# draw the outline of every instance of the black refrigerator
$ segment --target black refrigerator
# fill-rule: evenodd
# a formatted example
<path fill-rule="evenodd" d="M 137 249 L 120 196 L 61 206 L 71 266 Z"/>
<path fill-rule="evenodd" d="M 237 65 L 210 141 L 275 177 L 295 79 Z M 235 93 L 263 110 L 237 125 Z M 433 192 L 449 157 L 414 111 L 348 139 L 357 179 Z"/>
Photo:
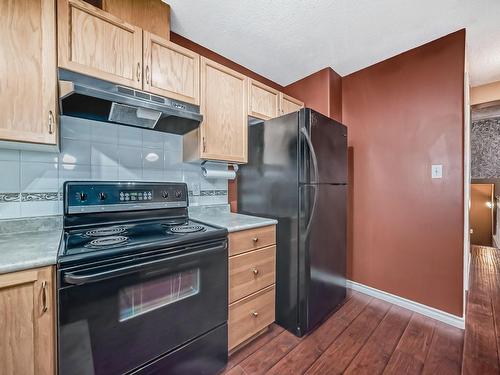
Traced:
<path fill-rule="evenodd" d="M 253 215 L 277 219 L 276 323 L 298 336 L 308 333 L 345 301 L 347 183 L 347 127 L 306 107 L 299 111 L 266 121 L 251 121 L 249 125 L 248 154 L 248 164 L 241 166 L 237 182 L 238 192 L 238 212 Z"/>

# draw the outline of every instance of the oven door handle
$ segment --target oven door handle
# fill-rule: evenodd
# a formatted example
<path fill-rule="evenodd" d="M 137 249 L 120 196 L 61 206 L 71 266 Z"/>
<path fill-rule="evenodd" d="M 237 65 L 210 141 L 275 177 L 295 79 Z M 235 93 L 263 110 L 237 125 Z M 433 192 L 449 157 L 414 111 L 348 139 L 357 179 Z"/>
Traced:
<path fill-rule="evenodd" d="M 102 281 L 108 279 L 122 276 L 143 269 L 147 269 L 162 263 L 185 257 L 185 253 L 180 255 L 172 256 L 141 263 L 131 265 L 123 267 L 105 271 L 88 274 L 65 273 L 64 277 L 64 281 L 69 284 L 76 285 L 80 285 Z M 224 245 L 220 245 L 218 246 L 212 247 L 194 252 L 189 253 L 189 255 L 200 255 L 222 249 L 226 250 Z"/>

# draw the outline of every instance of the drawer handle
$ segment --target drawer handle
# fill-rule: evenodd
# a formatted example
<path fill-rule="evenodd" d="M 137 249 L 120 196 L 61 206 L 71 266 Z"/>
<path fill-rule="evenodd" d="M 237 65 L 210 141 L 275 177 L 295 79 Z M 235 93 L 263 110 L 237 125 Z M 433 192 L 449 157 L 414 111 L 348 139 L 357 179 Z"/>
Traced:
<path fill-rule="evenodd" d="M 259 315 L 257 311 L 255 311 L 251 313 L 252 316 L 256 318 L 257 316 L 258 318 L 258 314 Z"/>
<path fill-rule="evenodd" d="M 253 237 L 252 240 L 255 244 L 256 243 L 259 241 L 259 238 L 257 237 Z"/>
<path fill-rule="evenodd" d="M 255 275 L 253 276 L 257 276 L 259 274 L 259 270 L 256 268 L 253 268 L 252 271 L 252 273 Z"/>

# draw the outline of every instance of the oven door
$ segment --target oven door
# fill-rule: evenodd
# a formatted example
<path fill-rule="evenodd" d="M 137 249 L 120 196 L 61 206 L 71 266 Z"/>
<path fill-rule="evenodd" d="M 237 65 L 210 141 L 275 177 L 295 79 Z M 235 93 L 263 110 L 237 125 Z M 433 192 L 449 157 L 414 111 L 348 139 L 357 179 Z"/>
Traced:
<path fill-rule="evenodd" d="M 59 304 L 58 329 L 59 374 L 123 374 L 151 361 L 220 325 L 227 321 L 227 241 L 225 240 L 162 253 L 150 256 L 128 259 L 91 267 L 59 271 Z"/>

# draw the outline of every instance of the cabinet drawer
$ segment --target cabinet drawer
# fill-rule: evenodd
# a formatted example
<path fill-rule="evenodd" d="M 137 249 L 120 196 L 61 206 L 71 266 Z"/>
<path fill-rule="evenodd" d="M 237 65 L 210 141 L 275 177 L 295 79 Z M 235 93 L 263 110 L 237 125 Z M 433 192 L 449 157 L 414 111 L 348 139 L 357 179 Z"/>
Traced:
<path fill-rule="evenodd" d="M 275 286 L 273 285 L 265 289 L 243 299 L 229 306 L 228 333 L 228 342 L 229 350 L 234 348 L 260 331 L 275 321 Z"/>
<path fill-rule="evenodd" d="M 233 302 L 260 290 L 275 283 L 275 268 L 276 264 L 275 257 L 276 247 L 273 246 L 262 249 L 253 251 L 235 256 L 229 259 L 229 303 Z"/>
<path fill-rule="evenodd" d="M 276 243 L 276 235 L 275 224 L 270 226 L 265 227 L 230 233 L 229 236 L 229 256 L 236 255 L 245 252 L 273 245 Z"/>

